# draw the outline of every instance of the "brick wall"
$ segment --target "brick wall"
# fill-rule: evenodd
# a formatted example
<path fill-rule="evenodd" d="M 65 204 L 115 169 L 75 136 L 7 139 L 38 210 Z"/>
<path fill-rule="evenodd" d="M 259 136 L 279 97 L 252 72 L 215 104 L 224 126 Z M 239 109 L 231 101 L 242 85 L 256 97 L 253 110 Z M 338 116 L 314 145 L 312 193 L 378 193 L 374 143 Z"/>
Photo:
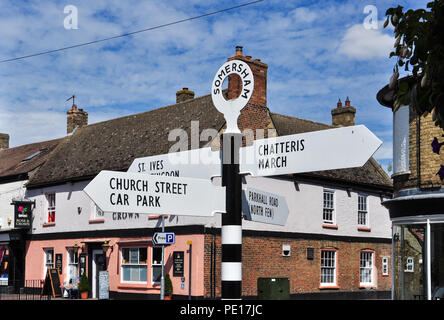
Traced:
<path fill-rule="evenodd" d="M 242 296 L 257 296 L 257 278 L 262 277 L 288 277 L 290 282 L 290 294 L 298 294 L 328 292 L 334 293 L 343 292 L 359 292 L 367 290 L 359 287 L 360 277 L 360 250 L 369 249 L 374 250 L 376 273 L 376 287 L 369 290 L 391 291 L 391 243 L 337 241 L 327 240 L 290 239 L 261 236 L 256 237 L 244 235 L 242 251 Z M 337 253 L 337 279 L 338 289 L 320 289 L 320 266 L 321 248 L 335 248 Z M 211 297 L 211 253 L 210 247 L 214 237 L 217 248 L 216 253 L 216 296 L 220 297 L 220 268 L 221 254 L 220 235 L 205 235 L 205 268 L 204 275 L 205 297 Z M 382 276 L 382 256 L 389 257 L 389 276 Z M 288 258 L 282 256 L 282 244 L 287 244 L 291 246 L 291 254 Z M 307 260 L 307 248 L 314 248 L 314 260 Z"/>

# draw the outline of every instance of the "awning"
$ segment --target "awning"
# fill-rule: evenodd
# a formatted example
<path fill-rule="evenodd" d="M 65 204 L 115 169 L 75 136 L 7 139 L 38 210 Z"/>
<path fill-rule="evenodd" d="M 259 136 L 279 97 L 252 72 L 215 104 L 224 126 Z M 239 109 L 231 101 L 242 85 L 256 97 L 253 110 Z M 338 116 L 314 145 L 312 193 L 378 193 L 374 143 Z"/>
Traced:
<path fill-rule="evenodd" d="M 7 243 L 9 243 L 10 240 L 9 233 L 0 233 L 0 244 L 4 242 Z"/>
<path fill-rule="evenodd" d="M 386 207 L 389 210 L 390 218 L 409 217 L 423 215 L 437 215 L 441 214 L 444 215 L 444 193 L 433 193 L 431 194 L 424 194 L 412 195 L 397 197 L 382 202 L 382 205 Z"/>

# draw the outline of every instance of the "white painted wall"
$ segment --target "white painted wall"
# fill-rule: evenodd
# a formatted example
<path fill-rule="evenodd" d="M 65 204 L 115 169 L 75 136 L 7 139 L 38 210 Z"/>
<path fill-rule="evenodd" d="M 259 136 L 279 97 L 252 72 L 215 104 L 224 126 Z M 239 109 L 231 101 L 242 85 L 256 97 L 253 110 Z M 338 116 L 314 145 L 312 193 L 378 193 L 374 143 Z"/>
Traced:
<path fill-rule="evenodd" d="M 334 230 L 322 228 L 323 186 L 306 183 L 299 183 L 299 192 L 293 182 L 281 179 L 256 177 L 246 177 L 243 188 L 249 187 L 280 195 L 285 197 L 289 210 L 289 215 L 285 226 L 273 225 L 243 220 L 243 229 L 256 230 L 307 233 L 339 235 L 337 236 L 374 237 L 391 238 L 391 224 L 388 212 L 381 204 L 381 200 L 379 194 L 369 194 L 369 211 L 371 232 L 358 231 L 357 224 L 358 192 L 353 190 L 348 194 L 346 190 L 335 188 L 335 206 L 338 229 Z M 27 198 L 36 199 L 36 207 L 34 211 L 34 221 L 32 233 L 36 234 L 43 233 L 102 230 L 160 227 L 160 219 L 150 219 L 145 215 L 135 215 L 131 218 L 119 219 L 118 214 L 105 212 L 104 217 L 105 223 L 89 223 L 94 217 L 94 204 L 82 190 L 89 182 L 77 182 L 75 183 L 66 183 L 61 185 L 27 191 Z M 216 213 L 213 217 L 191 217 L 170 215 L 165 222 L 165 226 L 190 225 L 204 225 L 208 227 L 221 227 L 221 215 Z M 43 226 L 47 218 L 47 206 L 45 193 L 56 191 L 56 226 Z M 214 184 L 219 184 L 221 179 L 216 179 Z M 77 207 L 82 208 L 81 214 L 78 213 Z"/>
<path fill-rule="evenodd" d="M 12 182 L 8 183 L 0 184 L 0 231 L 9 230 L 14 228 L 14 207 L 15 206 L 11 205 L 12 200 L 23 200 L 25 195 L 25 191 L 24 184 L 28 181 L 24 180 L 22 181 Z M 9 219 L 11 219 L 11 223 L 7 223 Z"/>

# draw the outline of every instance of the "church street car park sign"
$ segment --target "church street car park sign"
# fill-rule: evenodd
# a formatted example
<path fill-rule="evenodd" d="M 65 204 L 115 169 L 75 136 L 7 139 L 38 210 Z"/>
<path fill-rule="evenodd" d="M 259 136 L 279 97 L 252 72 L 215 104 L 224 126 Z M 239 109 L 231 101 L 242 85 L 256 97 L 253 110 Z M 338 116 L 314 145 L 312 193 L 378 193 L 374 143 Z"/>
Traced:
<path fill-rule="evenodd" d="M 111 171 L 101 171 L 83 190 L 96 204 L 100 209 L 106 212 L 123 212 L 158 215 L 161 214 L 169 214 L 191 216 L 211 216 L 216 212 L 225 212 L 225 188 L 213 185 L 210 180 L 186 178 L 178 178 L 166 176 L 150 175 L 138 173 L 119 172 Z"/>
<path fill-rule="evenodd" d="M 255 176 L 267 176 L 348 168 L 363 166 L 370 157 L 375 153 L 382 143 L 374 134 L 363 125 L 344 127 L 264 139 L 254 141 L 252 146 L 241 148 L 240 173 Z"/>

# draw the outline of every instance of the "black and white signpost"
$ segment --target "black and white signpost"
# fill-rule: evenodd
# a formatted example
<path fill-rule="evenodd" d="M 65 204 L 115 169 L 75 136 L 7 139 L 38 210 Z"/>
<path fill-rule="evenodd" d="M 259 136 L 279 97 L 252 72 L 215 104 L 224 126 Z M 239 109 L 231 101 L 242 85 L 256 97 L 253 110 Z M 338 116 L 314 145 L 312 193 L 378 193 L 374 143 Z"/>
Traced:
<path fill-rule="evenodd" d="M 240 153 L 239 151 L 242 145 L 242 135 L 237 125 L 237 120 L 240 114 L 241 109 L 247 104 L 253 92 L 254 84 L 254 79 L 252 71 L 246 63 L 238 60 L 231 60 L 222 65 L 217 72 L 212 84 L 212 98 L 214 106 L 224 115 L 227 126 L 226 130 L 222 135 L 222 184 L 226 189 L 226 213 L 222 214 L 221 242 L 222 246 L 221 285 L 221 291 L 222 299 L 241 299 L 242 285 L 242 264 L 241 260 L 242 252 L 242 181 L 239 173 Z M 222 94 L 222 84 L 225 78 L 236 73 L 242 80 L 242 90 L 238 98 L 226 101 Z"/>
<path fill-rule="evenodd" d="M 213 103 L 217 110 L 224 114 L 226 122 L 226 129 L 222 136 L 222 154 L 207 148 L 135 159 L 128 172 L 101 171 L 83 190 L 105 212 L 119 212 L 155 214 L 170 214 L 186 216 L 213 216 L 215 212 L 222 213 L 221 224 L 222 262 L 221 267 L 221 291 L 222 299 L 241 299 L 242 287 L 242 175 L 261 176 L 271 176 L 323 170 L 341 169 L 362 166 L 375 153 L 382 143 L 372 132 L 362 125 L 331 129 L 265 139 L 255 140 L 252 146 L 242 147 L 242 134 L 238 128 L 237 121 L 241 110 L 251 98 L 254 87 L 254 76 L 246 62 L 232 59 L 221 66 L 214 77 L 211 90 Z M 247 187 L 245 197 L 246 207 L 245 214 L 247 220 L 278 225 L 285 225 L 289 211 L 283 196 Z M 237 99 L 225 100 L 222 93 L 222 84 L 229 75 L 238 75 L 242 83 L 242 89 Z M 162 232 L 154 234 L 153 241 L 162 246 L 174 243 L 174 233 L 164 231 L 164 218 L 162 218 Z M 222 186 L 212 185 L 211 178 L 222 174 Z M 203 162 L 187 162 L 187 159 L 206 160 Z M 163 298 L 163 284 L 160 296 Z"/>

